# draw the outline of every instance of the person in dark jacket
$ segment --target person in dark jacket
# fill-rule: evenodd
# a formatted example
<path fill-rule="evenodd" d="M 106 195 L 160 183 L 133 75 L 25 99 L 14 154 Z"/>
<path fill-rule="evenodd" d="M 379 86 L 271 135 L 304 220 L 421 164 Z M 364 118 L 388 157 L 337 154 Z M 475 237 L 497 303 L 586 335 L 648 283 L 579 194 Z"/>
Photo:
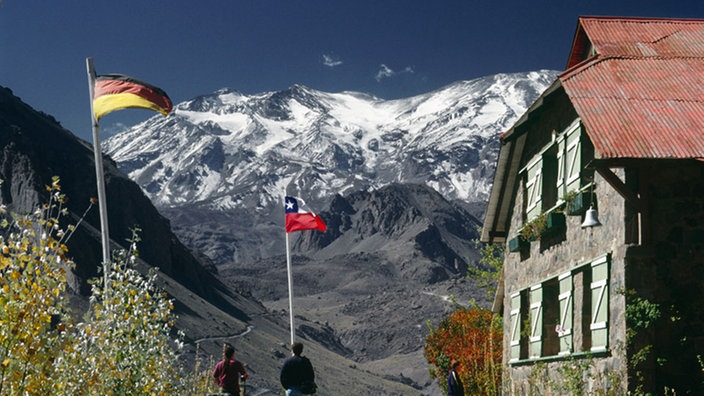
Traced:
<path fill-rule="evenodd" d="M 456 369 L 459 365 L 458 361 L 453 359 L 451 362 L 451 367 L 447 379 L 448 396 L 464 396 L 464 392 L 463 385 L 459 376 Z"/>
<path fill-rule="evenodd" d="M 213 376 L 217 382 L 221 389 L 221 392 L 235 396 L 239 396 L 240 394 L 239 380 L 241 375 L 243 381 L 245 381 L 248 375 L 241 362 L 234 359 L 234 347 L 226 343 L 223 348 L 223 360 L 217 363 L 213 373 Z"/>
<path fill-rule="evenodd" d="M 281 369 L 280 376 L 280 382 L 282 386 L 286 391 L 286 396 L 297 396 L 307 394 L 314 394 L 316 390 L 314 370 L 312 364 L 308 358 L 301 355 L 303 350 L 303 344 L 299 342 L 294 342 L 291 346 L 292 356 L 286 359 Z"/>

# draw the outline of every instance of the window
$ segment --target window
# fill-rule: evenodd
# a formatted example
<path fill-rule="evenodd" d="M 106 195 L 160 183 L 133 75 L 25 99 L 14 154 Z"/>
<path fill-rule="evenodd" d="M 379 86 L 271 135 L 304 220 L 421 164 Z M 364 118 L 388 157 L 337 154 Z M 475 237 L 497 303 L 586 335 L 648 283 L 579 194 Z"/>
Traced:
<path fill-rule="evenodd" d="M 530 221 L 542 213 L 556 204 L 558 199 L 557 192 L 557 184 L 559 176 L 557 150 L 556 146 L 551 145 L 548 149 L 544 150 L 524 169 L 525 187 L 525 214 L 526 221 Z"/>
<path fill-rule="evenodd" d="M 551 279 L 530 288 L 530 331 L 529 344 L 530 358 L 534 359 L 540 357 L 557 355 L 559 348 L 559 339 L 555 329 L 559 319 L 559 307 L 557 297 L 558 285 L 555 279 Z"/>
<path fill-rule="evenodd" d="M 542 154 L 543 170 L 543 175 L 542 198 L 543 211 L 547 210 L 553 207 L 558 203 L 558 199 L 565 195 L 563 194 L 558 195 L 559 174 L 558 157 L 557 158 L 558 151 L 556 146 L 552 146 Z"/>
<path fill-rule="evenodd" d="M 609 283 L 610 255 L 608 254 L 578 267 L 511 295 L 510 325 L 510 362 L 517 362 L 523 359 L 535 359 L 558 356 L 566 356 L 576 352 L 599 352 L 608 350 Z"/>
<path fill-rule="evenodd" d="M 581 122 L 577 120 L 534 157 L 521 171 L 524 181 L 524 221 L 529 221 L 546 211 L 561 203 L 561 199 L 570 192 L 580 190 L 583 186 L 583 160 L 587 156 L 583 147 L 582 128 Z"/>

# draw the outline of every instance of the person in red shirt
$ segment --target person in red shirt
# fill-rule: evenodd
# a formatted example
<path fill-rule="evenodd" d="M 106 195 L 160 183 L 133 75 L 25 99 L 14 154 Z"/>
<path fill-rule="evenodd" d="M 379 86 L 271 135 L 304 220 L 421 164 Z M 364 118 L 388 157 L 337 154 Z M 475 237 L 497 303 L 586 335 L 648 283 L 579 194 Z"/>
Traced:
<path fill-rule="evenodd" d="M 245 381 L 248 375 L 241 362 L 234 359 L 234 349 L 230 344 L 225 344 L 223 348 L 223 360 L 217 363 L 214 370 L 213 375 L 221 389 L 221 392 L 229 394 L 233 396 L 240 396 L 239 380 L 241 375 L 242 380 Z"/>

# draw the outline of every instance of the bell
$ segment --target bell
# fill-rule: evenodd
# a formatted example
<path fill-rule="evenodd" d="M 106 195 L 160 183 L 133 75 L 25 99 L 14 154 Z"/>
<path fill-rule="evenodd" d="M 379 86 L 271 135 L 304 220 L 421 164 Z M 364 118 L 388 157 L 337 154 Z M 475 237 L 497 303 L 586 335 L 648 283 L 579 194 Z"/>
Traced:
<path fill-rule="evenodd" d="M 586 212 L 584 221 L 581 226 L 582 228 L 586 228 L 590 227 L 599 226 L 601 225 L 597 217 L 597 210 L 590 206 L 590 207 Z"/>

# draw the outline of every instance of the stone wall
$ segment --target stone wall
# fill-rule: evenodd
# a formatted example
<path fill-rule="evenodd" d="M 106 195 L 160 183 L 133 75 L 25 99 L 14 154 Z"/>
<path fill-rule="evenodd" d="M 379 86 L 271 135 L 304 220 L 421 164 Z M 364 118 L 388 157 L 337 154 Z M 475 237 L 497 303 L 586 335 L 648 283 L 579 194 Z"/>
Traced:
<path fill-rule="evenodd" d="M 507 253 L 504 264 L 505 289 L 504 304 L 504 363 L 509 362 L 509 350 L 510 296 L 518 291 L 523 290 L 564 273 L 586 265 L 595 259 L 610 253 L 611 263 L 609 282 L 609 352 L 594 360 L 592 387 L 605 387 L 607 373 L 625 370 L 625 334 L 625 297 L 617 291 L 623 290 L 625 284 L 624 265 L 627 248 L 622 220 L 625 215 L 624 199 L 597 174 L 594 180 L 594 194 L 598 203 L 598 216 L 602 226 L 582 229 L 583 216 L 566 216 L 566 227 L 563 233 L 531 242 L 530 248 L 522 252 Z M 523 360 L 519 363 L 508 365 L 511 394 L 528 394 L 532 386 L 535 392 L 537 373 L 541 370 L 547 369 L 546 373 L 559 383 L 557 366 L 571 360 L 554 356 L 539 363 Z M 573 339 L 575 356 L 584 351 L 584 333 L 588 333 L 590 321 L 590 307 L 583 307 L 584 283 L 582 272 L 576 272 L 574 279 L 574 335 Z M 523 186 L 519 187 L 512 218 L 510 238 L 516 235 L 522 226 Z M 618 176 L 625 179 L 625 172 L 619 171 Z"/>
<path fill-rule="evenodd" d="M 662 393 L 665 387 L 677 390 L 677 394 L 704 394 L 701 362 L 696 358 L 704 356 L 704 299 L 701 289 L 704 284 L 704 164 L 696 161 L 659 162 L 628 170 L 612 169 L 624 183 L 640 187 L 644 208 L 640 225 L 645 228 L 640 233 L 628 223 L 628 219 L 636 218 L 634 205 L 629 204 L 597 173 L 594 179 L 600 226 L 589 229 L 581 228 L 583 216 L 567 216 L 565 233 L 531 242 L 530 248 L 521 252 L 507 253 L 504 264 L 504 362 L 508 372 L 506 387 L 510 394 L 555 394 L 545 380 L 539 380 L 541 372 L 559 384 L 561 375 L 557 368 L 564 365 L 576 367 L 578 361 L 591 363 L 591 380 L 588 387 L 601 389 L 607 386 L 633 387 L 640 385 L 647 391 Z M 574 278 L 574 355 L 577 359 L 553 357 L 533 360 L 525 359 L 509 365 L 509 351 L 511 295 L 583 265 L 605 254 L 610 254 L 611 260 L 609 283 L 609 330 L 608 353 L 584 356 L 584 334 L 588 334 L 589 307 L 582 308 L 582 289 L 586 283 L 581 277 L 587 273 L 577 272 Z M 626 291 L 659 305 L 661 318 L 644 329 L 637 329 L 634 341 L 630 348 L 626 349 Z M 509 238 L 514 237 L 522 226 L 522 186 L 518 188 Z M 628 372 L 627 363 L 639 350 L 650 345 L 653 349 L 646 361 Z M 626 373 L 619 382 L 607 378 L 609 373 Z"/>

